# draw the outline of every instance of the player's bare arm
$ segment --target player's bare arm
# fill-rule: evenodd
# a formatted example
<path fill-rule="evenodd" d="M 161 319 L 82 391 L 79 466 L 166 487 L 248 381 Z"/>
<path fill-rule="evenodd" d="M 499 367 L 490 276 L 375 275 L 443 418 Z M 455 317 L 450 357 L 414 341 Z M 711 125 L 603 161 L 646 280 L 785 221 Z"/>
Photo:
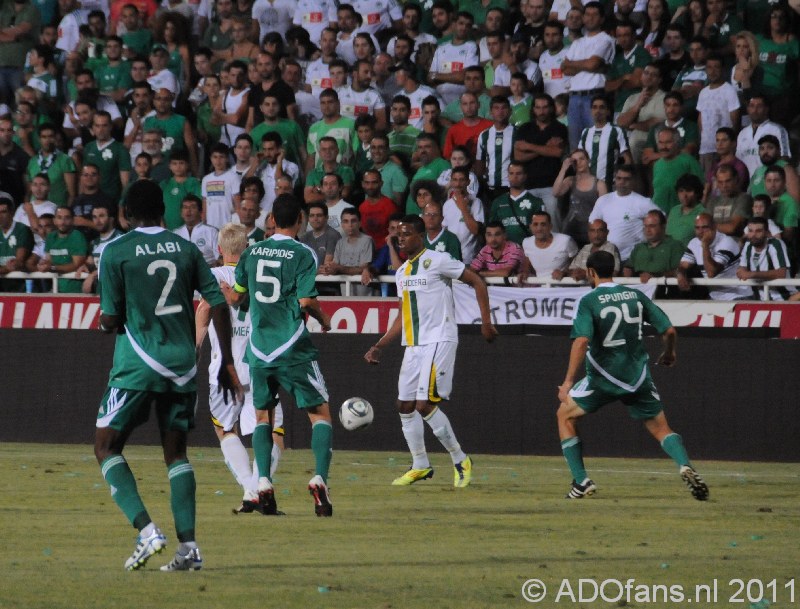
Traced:
<path fill-rule="evenodd" d="M 674 327 L 671 327 L 662 334 L 662 341 L 665 349 L 658 359 L 658 364 L 667 367 L 671 367 L 675 365 L 676 361 L 676 351 L 677 333 Z"/>
<path fill-rule="evenodd" d="M 218 377 L 219 386 L 223 394 L 224 399 L 228 400 L 228 393 L 238 403 L 242 403 L 244 398 L 243 388 L 237 374 L 231 349 L 231 324 L 229 311 L 226 304 L 220 304 L 211 308 L 210 315 L 218 335 L 222 360 Z"/>
<path fill-rule="evenodd" d="M 466 267 L 459 280 L 473 288 L 474 290 L 481 314 L 481 334 L 487 342 L 491 342 L 497 337 L 498 332 L 492 321 L 487 287 L 482 277 L 468 267 Z"/>
<path fill-rule="evenodd" d="M 316 298 L 300 298 L 298 300 L 301 310 L 309 315 L 319 322 L 324 332 L 328 332 L 331 328 L 331 321 L 330 316 L 325 313 L 321 308 L 319 302 Z"/>
<path fill-rule="evenodd" d="M 195 313 L 196 347 L 198 353 L 202 345 L 208 332 L 211 317 L 210 312 L 211 307 L 205 299 L 201 299 Z"/>
<path fill-rule="evenodd" d="M 577 337 L 572 343 L 567 371 L 563 383 L 559 386 L 558 397 L 561 403 L 566 403 L 568 399 L 570 390 L 574 384 L 577 376 L 582 369 L 587 351 L 588 351 L 589 341 L 588 337 Z"/>
<path fill-rule="evenodd" d="M 401 334 L 402 328 L 402 319 L 399 314 L 394 320 L 391 326 L 383 336 L 369 350 L 364 356 L 367 363 L 376 365 L 380 363 L 380 355 L 382 350 L 388 345 L 396 341 Z"/>

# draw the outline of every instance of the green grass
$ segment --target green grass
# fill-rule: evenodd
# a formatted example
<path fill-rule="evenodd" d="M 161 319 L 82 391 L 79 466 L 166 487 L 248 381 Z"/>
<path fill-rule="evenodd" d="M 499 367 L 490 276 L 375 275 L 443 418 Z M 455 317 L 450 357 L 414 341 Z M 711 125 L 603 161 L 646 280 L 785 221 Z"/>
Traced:
<path fill-rule="evenodd" d="M 206 564 L 198 573 L 160 574 L 158 566 L 168 561 L 175 547 L 165 471 L 157 448 L 131 446 L 126 452 L 151 515 L 168 534 L 168 552 L 152 559 L 143 572 L 126 573 L 121 566 L 134 547 L 135 533 L 115 506 L 88 446 L 5 444 L 0 446 L 0 572 L 0 607 L 32 609 L 134 607 L 228 608 L 472 609 L 534 606 L 521 599 L 521 586 L 528 578 L 540 578 L 550 590 L 541 607 L 617 607 L 621 603 L 553 601 L 564 577 L 577 588 L 579 578 L 635 580 L 637 584 L 693 585 L 719 580 L 718 603 L 693 603 L 691 607 L 750 607 L 728 602 L 733 578 L 775 580 L 779 607 L 790 606 L 785 581 L 799 578 L 798 464 L 701 462 L 697 465 L 712 489 L 710 502 L 693 501 L 669 460 L 586 459 L 599 491 L 594 498 L 571 502 L 563 500 L 569 477 L 562 459 L 476 455 L 474 485 L 468 489 L 452 489 L 452 469 L 445 454 L 433 454 L 436 477 L 410 488 L 396 488 L 387 484 L 407 467 L 406 454 L 337 451 L 330 482 L 336 515 L 331 519 L 317 519 L 305 487 L 313 458 L 309 451 L 287 451 L 276 479 L 276 496 L 287 517 L 232 516 L 241 494 L 216 449 L 194 449 L 191 456 L 198 478 L 198 538 Z M 683 607 L 687 604 L 630 601 L 630 607 Z M 800 586 L 797 582 L 794 603 L 800 602 Z"/>

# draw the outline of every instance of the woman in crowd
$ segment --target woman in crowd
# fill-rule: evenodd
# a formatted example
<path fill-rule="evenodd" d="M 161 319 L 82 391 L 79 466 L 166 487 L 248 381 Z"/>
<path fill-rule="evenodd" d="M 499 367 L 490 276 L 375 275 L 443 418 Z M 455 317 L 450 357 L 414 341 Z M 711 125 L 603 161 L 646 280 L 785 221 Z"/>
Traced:
<path fill-rule="evenodd" d="M 658 59 L 663 56 L 666 52 L 662 45 L 666 30 L 670 22 L 670 15 L 668 6 L 666 0 L 648 0 L 642 29 L 640 35 L 644 42 L 644 47 L 654 59 Z"/>
<path fill-rule="evenodd" d="M 568 209 L 563 222 L 562 232 L 573 238 L 580 247 L 588 243 L 588 220 L 598 197 L 608 192 L 606 185 L 603 180 L 598 180 L 590 171 L 590 158 L 584 149 L 576 149 L 564 160 L 562 167 L 553 185 L 553 194 L 559 198 L 568 195 L 569 199 Z"/>
<path fill-rule="evenodd" d="M 730 82 L 737 91 L 743 111 L 743 119 L 747 119 L 745 110 L 749 97 L 753 94 L 760 92 L 763 81 L 763 69 L 759 64 L 759 52 L 758 43 L 754 35 L 748 31 L 743 31 L 736 34 L 735 45 L 735 58 L 736 62 L 732 68 Z M 743 121 L 746 127 L 747 121 Z"/>
<path fill-rule="evenodd" d="M 463 146 L 457 146 L 452 149 L 449 161 L 452 168 L 443 171 L 437 179 L 437 183 L 446 190 L 448 189 L 453 168 L 460 167 L 465 167 L 470 168 L 472 165 L 472 159 L 467 148 Z M 471 197 L 477 197 L 480 185 L 477 175 L 470 170 L 470 178 L 467 190 Z"/>

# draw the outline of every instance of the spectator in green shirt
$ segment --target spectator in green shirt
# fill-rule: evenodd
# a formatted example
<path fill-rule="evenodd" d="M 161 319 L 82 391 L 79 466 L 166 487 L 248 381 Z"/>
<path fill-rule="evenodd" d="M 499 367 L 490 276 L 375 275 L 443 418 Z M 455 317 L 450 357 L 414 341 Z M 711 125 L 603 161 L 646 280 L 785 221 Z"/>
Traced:
<path fill-rule="evenodd" d="M 406 201 L 406 214 L 419 214 L 421 209 L 416 201 L 412 196 L 414 183 L 420 180 L 436 180 L 442 172 L 450 168 L 449 164 L 446 160 L 442 158 L 439 144 L 435 135 L 427 133 L 422 133 L 417 138 L 417 149 L 412 162 L 413 167 L 415 163 L 418 168 L 411 181 L 411 185 L 412 193 L 410 193 Z"/>
<path fill-rule="evenodd" d="M 77 270 L 85 261 L 89 252 L 89 247 L 82 233 L 74 229 L 74 221 L 72 209 L 67 207 L 59 207 L 56 212 L 54 222 L 56 230 L 50 233 L 45 240 L 45 249 L 46 255 L 38 263 L 37 270 L 41 272 L 55 272 L 60 274 L 71 273 Z M 58 291 L 64 293 L 82 293 L 82 280 L 58 278 Z"/>
<path fill-rule="evenodd" d="M 676 184 L 676 188 L 680 205 L 676 205 L 669 211 L 666 230 L 667 234 L 680 242 L 685 247 L 694 236 L 694 221 L 697 215 L 704 213 L 705 209 L 701 203 L 703 192 L 703 184 L 700 178 L 692 174 L 687 174 L 680 177 Z"/>
<path fill-rule="evenodd" d="M 160 183 L 164 198 L 165 212 L 163 218 L 166 229 L 173 230 L 181 226 L 184 222 L 181 216 L 182 201 L 187 195 L 191 194 L 201 198 L 202 196 L 201 182 L 190 174 L 189 156 L 187 150 L 176 150 L 171 155 L 169 165 L 173 177 Z"/>
<path fill-rule="evenodd" d="M 23 72 L 26 54 L 37 41 L 40 20 L 39 11 L 29 0 L 17 0 L 13 1 L 6 0 L 0 8 L 0 102 L 10 105 L 14 103 L 16 90 L 22 86 Z"/>

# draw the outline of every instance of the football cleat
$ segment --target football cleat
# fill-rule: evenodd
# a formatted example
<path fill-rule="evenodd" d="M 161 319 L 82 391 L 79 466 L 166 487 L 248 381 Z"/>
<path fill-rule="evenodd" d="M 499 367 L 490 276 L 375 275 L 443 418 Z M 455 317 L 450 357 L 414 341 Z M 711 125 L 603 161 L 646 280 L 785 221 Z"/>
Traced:
<path fill-rule="evenodd" d="M 191 548 L 186 556 L 177 551 L 171 562 L 160 567 L 160 570 L 165 572 L 184 571 L 192 571 L 201 569 L 203 561 L 198 548 Z"/>
<path fill-rule="evenodd" d="M 274 494 L 274 490 L 271 484 L 269 484 L 268 488 L 260 488 L 258 492 L 258 502 L 259 506 L 258 511 L 264 515 L 278 515 L 277 503 Z"/>
<path fill-rule="evenodd" d="M 246 513 L 261 512 L 261 506 L 258 500 L 253 500 L 243 499 L 241 505 L 237 508 L 232 508 L 232 513 L 235 515 L 242 514 Z"/>
<path fill-rule="evenodd" d="M 565 498 L 570 499 L 580 499 L 593 494 L 596 492 L 597 488 L 594 482 L 591 479 L 587 478 L 580 484 L 573 480 L 571 488 Z"/>
<path fill-rule="evenodd" d="M 320 475 L 315 475 L 309 482 L 308 488 L 310 493 L 314 500 L 315 506 L 315 512 L 318 517 L 329 517 L 333 515 L 333 510 L 329 495 L 327 486 Z"/>
<path fill-rule="evenodd" d="M 464 460 L 459 463 L 454 465 L 454 486 L 457 488 L 464 488 L 470 485 L 472 474 L 472 463 L 471 459 L 468 455 Z"/>
<path fill-rule="evenodd" d="M 410 468 L 401 476 L 393 480 L 392 485 L 399 486 L 410 485 L 418 481 L 432 478 L 434 474 L 434 470 L 431 466 L 426 468 L 416 469 Z"/>
<path fill-rule="evenodd" d="M 144 537 L 140 534 L 137 539 L 137 545 L 132 555 L 125 561 L 125 569 L 130 571 L 137 570 L 144 567 L 149 558 L 155 554 L 162 552 L 166 545 L 166 538 L 159 528 L 155 527 L 154 531 L 149 536 Z"/>
<path fill-rule="evenodd" d="M 696 500 L 703 501 L 707 500 L 709 496 L 709 490 L 707 485 L 698 473 L 689 465 L 685 465 L 680 468 L 680 473 L 681 477 L 689 489 L 691 493 Z"/>

